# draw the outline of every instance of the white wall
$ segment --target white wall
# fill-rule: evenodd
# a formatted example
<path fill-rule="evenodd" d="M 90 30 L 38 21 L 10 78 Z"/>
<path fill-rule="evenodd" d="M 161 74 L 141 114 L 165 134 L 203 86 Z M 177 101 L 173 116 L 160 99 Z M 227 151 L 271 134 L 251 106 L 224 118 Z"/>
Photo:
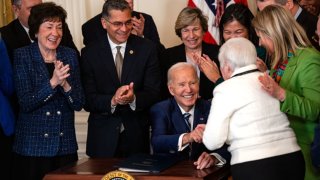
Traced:
<path fill-rule="evenodd" d="M 138 11 L 144 12 L 148 14 L 152 15 L 153 18 L 156 24 L 160 37 L 161 42 L 166 46 L 164 47 L 170 47 L 181 43 L 181 41 L 176 35 L 174 29 L 174 25 L 177 17 L 179 13 L 183 8 L 187 6 L 187 0 L 135 0 L 134 3 L 135 1 L 134 9 Z"/>

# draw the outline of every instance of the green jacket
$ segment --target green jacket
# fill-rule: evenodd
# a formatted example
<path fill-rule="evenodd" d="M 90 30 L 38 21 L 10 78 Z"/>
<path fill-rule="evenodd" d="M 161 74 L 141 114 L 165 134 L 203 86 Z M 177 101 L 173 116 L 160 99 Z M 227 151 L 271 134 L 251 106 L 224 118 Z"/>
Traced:
<path fill-rule="evenodd" d="M 286 68 L 283 76 L 280 82 L 280 86 L 286 90 L 286 96 L 285 101 L 281 103 L 281 111 L 286 113 L 290 121 L 291 126 L 294 130 L 296 134 L 298 141 L 307 144 L 311 144 L 313 137 L 314 133 L 314 129 L 319 120 L 320 108 L 320 53 L 312 48 L 298 49 L 294 56 L 290 58 Z"/>
<path fill-rule="evenodd" d="M 286 90 L 286 98 L 281 104 L 281 111 L 286 113 L 290 122 L 290 124 L 294 131 L 299 145 L 300 145 L 305 161 L 306 169 L 305 180 L 316 180 L 320 179 L 320 173 L 316 171 L 314 167 L 312 166 L 310 152 L 311 146 L 314 136 L 314 129 L 319 121 L 320 115 L 320 53 L 313 48 L 298 49 L 294 56 L 290 58 L 282 78 L 279 85 Z M 274 70 L 270 73 L 273 74 Z"/>

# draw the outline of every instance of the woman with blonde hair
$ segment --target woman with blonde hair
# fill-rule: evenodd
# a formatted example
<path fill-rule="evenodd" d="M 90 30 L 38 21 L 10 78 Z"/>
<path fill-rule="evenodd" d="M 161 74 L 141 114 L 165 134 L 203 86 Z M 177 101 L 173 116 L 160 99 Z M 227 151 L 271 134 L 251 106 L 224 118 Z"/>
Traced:
<path fill-rule="evenodd" d="M 305 179 L 320 179 L 320 173 L 315 170 L 311 163 L 310 150 L 314 135 L 314 129 L 319 121 L 320 109 L 320 54 L 317 50 L 313 48 L 306 34 L 302 28 L 293 18 L 285 8 L 275 5 L 269 5 L 254 18 L 252 23 L 259 37 L 259 43 L 266 48 L 271 60 L 272 67 L 270 72 L 270 76 L 267 74 L 259 77 L 263 89 L 280 101 L 280 107 L 281 111 L 286 113 L 290 122 L 290 125 L 293 129 L 297 137 L 298 143 L 302 150 L 306 164 L 306 172 Z"/>

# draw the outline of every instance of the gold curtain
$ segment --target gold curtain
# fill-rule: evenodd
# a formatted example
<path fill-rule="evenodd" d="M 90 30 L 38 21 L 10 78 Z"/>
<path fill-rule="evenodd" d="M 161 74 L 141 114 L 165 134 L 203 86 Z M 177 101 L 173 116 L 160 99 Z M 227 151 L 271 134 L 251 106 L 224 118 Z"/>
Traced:
<path fill-rule="evenodd" d="M 14 19 L 14 15 L 11 5 L 11 0 L 0 0 L 0 27 L 1 27 L 8 24 L 10 22 Z"/>

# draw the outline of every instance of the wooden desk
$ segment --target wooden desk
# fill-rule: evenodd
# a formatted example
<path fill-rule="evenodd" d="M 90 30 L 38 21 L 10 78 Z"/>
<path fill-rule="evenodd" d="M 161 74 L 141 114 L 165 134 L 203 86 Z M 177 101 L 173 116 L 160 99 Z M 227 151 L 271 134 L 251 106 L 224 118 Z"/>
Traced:
<path fill-rule="evenodd" d="M 206 179 L 215 180 L 219 180 L 223 178 L 228 177 L 229 173 L 229 167 L 212 167 L 207 169 L 201 170 L 197 170 L 194 166 L 192 161 L 182 161 L 167 169 L 161 172 L 156 174 L 150 173 L 128 173 L 132 176 L 137 180 L 154 180 L 158 179 L 173 180 L 201 180 Z M 44 180 L 101 180 L 102 177 L 109 172 L 117 169 L 112 166 L 121 160 L 119 159 L 90 159 L 85 158 L 78 161 L 72 165 L 61 168 L 48 174 L 44 178 Z"/>

